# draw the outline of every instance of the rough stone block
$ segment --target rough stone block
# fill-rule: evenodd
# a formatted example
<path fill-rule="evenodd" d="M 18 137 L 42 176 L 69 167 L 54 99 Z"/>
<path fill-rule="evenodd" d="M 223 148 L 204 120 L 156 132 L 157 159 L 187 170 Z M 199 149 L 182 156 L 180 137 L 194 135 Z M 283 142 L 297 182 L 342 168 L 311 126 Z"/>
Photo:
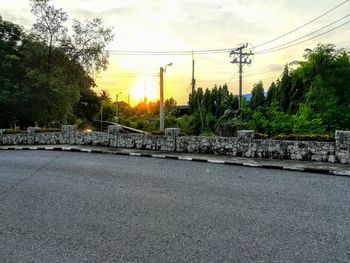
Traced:
<path fill-rule="evenodd" d="M 170 137 L 174 137 L 179 135 L 180 133 L 180 129 L 178 128 L 166 128 L 165 131 L 165 136 Z"/>
<path fill-rule="evenodd" d="M 336 144 L 337 147 L 344 148 L 348 148 L 350 145 L 350 131 L 339 131 L 337 130 L 335 134 Z"/>
<path fill-rule="evenodd" d="M 62 131 L 64 132 L 68 132 L 77 131 L 77 125 L 63 125 L 62 127 Z"/>
<path fill-rule="evenodd" d="M 254 138 L 255 133 L 254 130 L 240 130 L 238 131 L 237 132 L 237 140 L 239 140 L 241 142 L 251 142 Z"/>
<path fill-rule="evenodd" d="M 0 129 L 0 135 L 3 135 L 5 133 L 6 129 Z"/>
<path fill-rule="evenodd" d="M 336 155 L 336 159 L 338 162 L 345 163 L 350 163 L 350 131 L 336 131 L 335 136 L 336 141 L 335 145 L 336 145 L 335 149 Z"/>
<path fill-rule="evenodd" d="M 42 129 L 39 127 L 28 127 L 27 130 L 28 133 L 33 133 L 38 132 Z"/>
<path fill-rule="evenodd" d="M 108 133 L 112 134 L 120 132 L 122 130 L 122 126 L 118 125 L 112 125 L 108 126 Z"/>
<path fill-rule="evenodd" d="M 333 163 L 335 162 L 335 156 L 334 155 L 330 155 L 328 158 L 328 162 Z"/>

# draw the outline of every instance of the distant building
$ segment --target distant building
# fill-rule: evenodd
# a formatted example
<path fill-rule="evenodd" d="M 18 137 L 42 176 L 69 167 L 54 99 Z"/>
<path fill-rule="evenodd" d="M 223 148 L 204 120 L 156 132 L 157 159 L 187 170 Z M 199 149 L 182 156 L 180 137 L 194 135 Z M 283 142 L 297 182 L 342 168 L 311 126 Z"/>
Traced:
<path fill-rule="evenodd" d="M 174 112 L 175 110 L 175 115 L 180 116 L 182 116 L 186 114 L 190 114 L 189 113 L 190 106 L 188 105 L 177 105 L 179 106 L 175 106 Z"/>
<path fill-rule="evenodd" d="M 252 94 L 242 94 L 243 97 L 246 98 L 247 102 L 249 102 L 251 100 Z M 267 92 L 264 92 L 265 99 L 267 96 Z"/>

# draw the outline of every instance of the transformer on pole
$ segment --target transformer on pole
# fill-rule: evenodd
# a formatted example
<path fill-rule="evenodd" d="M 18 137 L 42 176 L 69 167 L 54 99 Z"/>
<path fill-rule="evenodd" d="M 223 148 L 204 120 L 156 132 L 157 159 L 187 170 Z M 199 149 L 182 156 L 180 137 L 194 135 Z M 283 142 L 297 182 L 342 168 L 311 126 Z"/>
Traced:
<path fill-rule="evenodd" d="M 229 63 L 238 64 L 239 66 L 239 109 L 243 108 L 242 107 L 242 84 L 243 66 L 246 65 L 250 65 L 252 60 L 250 58 L 253 54 L 251 51 L 251 50 L 248 52 L 244 52 L 242 51 L 248 47 L 248 43 L 247 43 L 239 45 L 236 49 L 231 50 L 230 55 L 230 57 L 233 56 L 233 60 Z"/>

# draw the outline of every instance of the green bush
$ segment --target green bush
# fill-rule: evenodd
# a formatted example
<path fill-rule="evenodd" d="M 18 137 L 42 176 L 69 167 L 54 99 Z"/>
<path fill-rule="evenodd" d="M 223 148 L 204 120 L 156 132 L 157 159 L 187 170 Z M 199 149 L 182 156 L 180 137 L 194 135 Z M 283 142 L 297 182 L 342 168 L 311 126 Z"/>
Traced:
<path fill-rule="evenodd" d="M 335 140 L 334 136 L 326 135 L 321 135 L 313 134 L 309 135 L 291 134 L 288 135 L 282 134 L 272 137 L 277 140 L 290 140 L 309 141 L 315 141 L 330 142 L 334 142 Z"/>
<path fill-rule="evenodd" d="M 34 132 L 38 133 L 53 132 L 61 132 L 62 130 L 63 129 L 55 128 L 41 128 L 41 129 Z"/>
<path fill-rule="evenodd" d="M 6 129 L 4 132 L 4 134 L 16 134 L 21 133 L 25 133 L 27 132 L 19 129 Z"/>
<path fill-rule="evenodd" d="M 266 134 L 260 133 L 255 133 L 254 138 L 255 139 L 267 139 L 270 137 Z"/>
<path fill-rule="evenodd" d="M 202 136 L 211 137 L 216 136 L 216 134 L 210 131 L 205 131 L 199 135 Z"/>

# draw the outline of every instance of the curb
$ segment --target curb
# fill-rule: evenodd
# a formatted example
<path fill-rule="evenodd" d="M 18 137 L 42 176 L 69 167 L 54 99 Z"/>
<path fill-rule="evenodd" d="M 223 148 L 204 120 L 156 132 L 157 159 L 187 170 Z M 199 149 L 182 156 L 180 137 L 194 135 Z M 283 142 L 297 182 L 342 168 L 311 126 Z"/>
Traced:
<path fill-rule="evenodd" d="M 36 147 L 32 146 L 28 147 L 10 146 L 0 146 L 0 150 L 36 150 L 59 151 L 81 152 L 85 153 L 110 154 L 125 156 L 147 157 L 150 158 L 159 158 L 175 160 L 189 161 L 207 163 L 228 165 L 235 166 L 241 166 L 255 168 L 271 169 L 310 173 L 327 174 L 331 175 L 340 176 L 350 177 L 350 170 L 338 170 L 307 167 L 286 166 L 270 164 L 260 164 L 252 162 L 228 161 L 212 159 L 184 157 L 168 154 L 170 155 L 155 154 L 132 152 L 120 152 L 111 150 L 93 149 L 82 148 L 66 147 Z"/>

